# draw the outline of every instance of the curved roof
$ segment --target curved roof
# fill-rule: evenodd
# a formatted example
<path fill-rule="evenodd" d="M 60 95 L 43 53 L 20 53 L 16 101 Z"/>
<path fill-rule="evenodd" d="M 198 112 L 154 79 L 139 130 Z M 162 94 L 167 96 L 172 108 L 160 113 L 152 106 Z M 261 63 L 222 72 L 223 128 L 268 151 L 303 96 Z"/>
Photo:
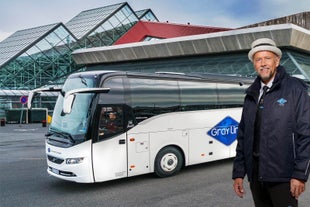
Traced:
<path fill-rule="evenodd" d="M 220 53 L 225 53 L 249 50 L 250 48 L 250 43 L 259 38 L 266 37 L 273 39 L 279 47 L 288 47 L 304 51 L 309 54 L 310 48 L 310 31 L 301 27 L 291 24 L 283 24 L 279 25 L 275 25 L 253 28 L 241 29 L 198 35 L 189 36 L 174 38 L 145 42 L 134 43 L 118 45 L 85 49 L 78 49 L 72 53 L 73 58 L 77 64 L 93 64 L 114 62 L 142 60 L 143 59 L 165 58 L 183 56 L 202 55 Z"/>

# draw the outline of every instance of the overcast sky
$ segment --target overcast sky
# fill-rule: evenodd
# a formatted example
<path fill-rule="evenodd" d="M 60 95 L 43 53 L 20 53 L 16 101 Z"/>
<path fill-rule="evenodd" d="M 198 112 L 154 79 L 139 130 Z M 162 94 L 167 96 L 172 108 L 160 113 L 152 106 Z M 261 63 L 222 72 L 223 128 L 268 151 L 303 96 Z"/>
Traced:
<path fill-rule="evenodd" d="M 185 24 L 188 22 L 194 25 L 213 26 L 218 27 L 235 28 L 272 19 L 281 17 L 310 10 L 310 0 L 127 0 L 130 6 L 135 10 L 151 8 L 161 22 L 167 22 Z M 0 41 L 1 41 L 16 31 L 49 24 L 61 22 L 65 23 L 82 11 L 105 6 L 125 1 L 119 0 L 2 0 L 0 4 Z"/>

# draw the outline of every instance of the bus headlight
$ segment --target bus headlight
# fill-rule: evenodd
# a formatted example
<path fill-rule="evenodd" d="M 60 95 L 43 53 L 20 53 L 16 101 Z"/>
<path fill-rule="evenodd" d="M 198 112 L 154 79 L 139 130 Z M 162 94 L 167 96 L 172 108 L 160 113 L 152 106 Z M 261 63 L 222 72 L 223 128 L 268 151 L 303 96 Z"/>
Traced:
<path fill-rule="evenodd" d="M 83 162 L 84 158 L 82 157 L 80 158 L 67 158 L 66 160 L 66 164 L 79 164 Z"/>

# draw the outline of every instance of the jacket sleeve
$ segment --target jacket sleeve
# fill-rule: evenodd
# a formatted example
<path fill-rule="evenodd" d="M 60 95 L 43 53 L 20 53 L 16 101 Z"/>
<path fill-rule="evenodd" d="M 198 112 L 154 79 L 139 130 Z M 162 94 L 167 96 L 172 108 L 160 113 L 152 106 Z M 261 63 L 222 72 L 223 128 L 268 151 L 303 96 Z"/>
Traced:
<path fill-rule="evenodd" d="M 298 93 L 295 93 L 299 95 L 296 97 L 295 110 L 295 128 L 294 132 L 295 150 L 295 164 L 293 173 L 292 177 L 300 180 L 307 181 L 309 176 L 310 166 L 310 97 L 307 92 L 307 90 L 303 90 Z"/>
<path fill-rule="evenodd" d="M 232 179 L 239 178 L 244 178 L 246 173 L 245 167 L 244 146 L 244 117 L 243 119 L 244 114 L 244 110 L 243 109 L 242 117 L 238 127 L 237 143 L 236 152 L 236 156 L 234 160 L 233 165 Z"/>

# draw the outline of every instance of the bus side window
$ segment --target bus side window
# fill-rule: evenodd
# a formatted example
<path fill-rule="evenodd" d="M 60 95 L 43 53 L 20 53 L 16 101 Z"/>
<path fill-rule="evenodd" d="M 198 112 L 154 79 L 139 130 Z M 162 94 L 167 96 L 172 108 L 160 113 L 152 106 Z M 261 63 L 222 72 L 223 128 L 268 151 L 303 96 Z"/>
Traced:
<path fill-rule="evenodd" d="M 173 80 L 164 80 L 136 78 L 129 78 L 129 90 L 131 105 L 135 118 L 136 122 L 140 122 L 149 118 L 156 115 L 173 112 L 179 111 L 180 107 L 179 92 L 177 81 Z"/>
<path fill-rule="evenodd" d="M 212 109 L 216 108 L 216 107 L 218 103 L 218 97 L 216 87 L 216 83 L 196 82 L 192 82 L 180 81 L 179 83 L 180 87 L 181 101 L 181 107 L 182 111 L 190 111 L 201 110 Z"/>
<path fill-rule="evenodd" d="M 112 137 L 121 133 L 123 133 L 123 112 L 122 107 L 116 106 L 106 106 L 101 108 L 99 123 L 98 133 L 99 139 L 100 140 Z"/>
<path fill-rule="evenodd" d="M 218 93 L 218 104 L 219 108 L 229 108 L 242 107 L 245 94 L 245 91 L 247 87 L 246 85 L 240 86 L 239 84 L 225 83 L 217 83 Z"/>

